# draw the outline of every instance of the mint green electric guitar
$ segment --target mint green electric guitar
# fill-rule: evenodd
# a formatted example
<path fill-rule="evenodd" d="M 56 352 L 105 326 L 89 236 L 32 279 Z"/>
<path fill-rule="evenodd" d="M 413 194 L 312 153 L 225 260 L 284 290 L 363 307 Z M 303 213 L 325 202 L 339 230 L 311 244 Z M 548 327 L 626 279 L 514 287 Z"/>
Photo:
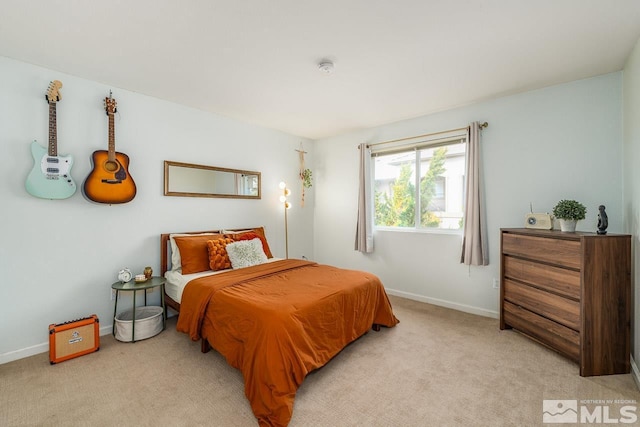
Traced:
<path fill-rule="evenodd" d="M 49 140 L 48 151 L 34 140 L 31 144 L 31 150 L 34 161 L 34 165 L 27 178 L 25 186 L 28 193 L 36 197 L 48 199 L 63 199 L 71 197 L 76 192 L 76 185 L 70 174 L 74 159 L 70 156 L 58 156 L 57 149 L 56 105 L 62 97 L 58 90 L 63 86 L 60 81 L 56 80 L 50 83 L 46 96 L 49 106 Z"/>

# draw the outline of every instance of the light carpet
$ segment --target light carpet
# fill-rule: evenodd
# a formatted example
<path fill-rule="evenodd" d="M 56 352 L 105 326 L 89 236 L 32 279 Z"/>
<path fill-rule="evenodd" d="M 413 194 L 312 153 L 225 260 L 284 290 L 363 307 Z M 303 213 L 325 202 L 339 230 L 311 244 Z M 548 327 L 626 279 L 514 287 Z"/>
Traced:
<path fill-rule="evenodd" d="M 542 426 L 543 400 L 623 400 L 640 403 L 640 394 L 630 374 L 582 378 L 576 364 L 513 331 L 500 331 L 496 320 L 396 297 L 390 297 L 396 316 L 402 321 L 397 327 L 369 333 L 347 347 L 324 367 L 308 376 L 297 393 L 291 426 Z M 215 351 L 202 355 L 199 345 L 175 330 L 175 318 L 171 318 L 165 331 L 155 337 L 135 343 L 120 343 L 109 335 L 101 337 L 101 351 L 50 366 L 47 353 L 0 365 L 0 426 L 256 426 L 257 422 L 244 395 L 242 376 Z M 610 416 L 617 416 L 620 405 L 610 404 Z"/>

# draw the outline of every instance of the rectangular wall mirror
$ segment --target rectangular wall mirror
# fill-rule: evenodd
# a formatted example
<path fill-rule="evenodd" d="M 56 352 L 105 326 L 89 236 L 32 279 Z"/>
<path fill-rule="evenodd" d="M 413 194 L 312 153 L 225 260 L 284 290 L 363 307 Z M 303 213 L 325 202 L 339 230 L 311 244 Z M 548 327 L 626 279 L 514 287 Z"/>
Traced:
<path fill-rule="evenodd" d="M 224 168 L 169 161 L 164 161 L 164 196 L 198 197 L 211 197 L 257 199 L 261 199 L 261 176 L 260 172 Z"/>

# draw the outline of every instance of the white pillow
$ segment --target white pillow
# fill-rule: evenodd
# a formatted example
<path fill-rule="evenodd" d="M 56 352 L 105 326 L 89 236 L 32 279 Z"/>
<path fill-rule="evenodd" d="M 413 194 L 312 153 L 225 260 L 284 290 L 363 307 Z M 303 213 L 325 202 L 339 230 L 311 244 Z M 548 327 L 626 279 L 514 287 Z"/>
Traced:
<path fill-rule="evenodd" d="M 256 239 L 235 242 L 233 243 L 227 244 L 226 249 L 228 255 L 233 269 L 243 268 L 264 263 L 268 259 L 263 249 L 261 240 L 258 238 L 254 238 Z"/>
<path fill-rule="evenodd" d="M 174 237 L 192 236 L 213 235 L 218 234 L 213 232 L 206 232 L 208 233 L 190 234 L 181 234 L 183 233 L 170 234 L 169 239 L 170 237 L 171 259 L 171 271 L 175 271 L 181 268 L 181 258 L 179 249 L 175 241 Z"/>
<path fill-rule="evenodd" d="M 222 234 L 242 234 L 248 232 L 252 232 L 256 231 L 254 229 L 236 230 L 231 230 L 223 229 L 219 231 Z"/>

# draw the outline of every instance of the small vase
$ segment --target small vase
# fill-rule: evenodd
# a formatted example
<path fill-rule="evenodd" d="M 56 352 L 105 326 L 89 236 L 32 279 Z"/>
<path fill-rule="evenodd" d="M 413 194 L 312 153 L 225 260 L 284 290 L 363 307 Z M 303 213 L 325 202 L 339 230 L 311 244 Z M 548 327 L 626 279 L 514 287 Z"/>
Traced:
<path fill-rule="evenodd" d="M 575 232 L 577 221 L 578 220 L 571 220 L 559 219 L 561 230 L 563 232 Z"/>

